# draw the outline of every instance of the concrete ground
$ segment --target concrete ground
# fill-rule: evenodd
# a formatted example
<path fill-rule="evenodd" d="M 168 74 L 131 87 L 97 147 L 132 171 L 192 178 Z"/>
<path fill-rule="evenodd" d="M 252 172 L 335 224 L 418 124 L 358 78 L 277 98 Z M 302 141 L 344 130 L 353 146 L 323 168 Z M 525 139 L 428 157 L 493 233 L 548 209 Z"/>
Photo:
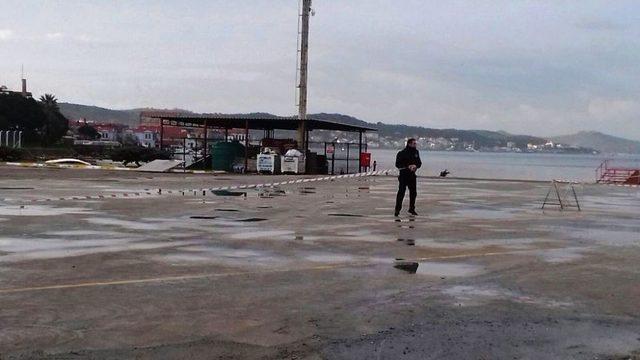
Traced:
<path fill-rule="evenodd" d="M 418 217 L 392 218 L 396 179 L 385 176 L 286 186 L 274 190 L 247 190 L 245 196 L 234 193 L 170 195 L 166 194 L 120 199 L 36 202 L 29 199 L 131 192 L 147 188 L 178 189 L 273 181 L 287 177 L 193 175 L 59 169 L 31 169 L 0 167 L 0 228 L 0 359 L 95 359 L 442 359 L 617 359 L 640 358 L 640 189 L 593 185 L 576 186 L 583 212 L 539 209 L 549 183 L 442 179 L 419 179 Z M 415 275 L 393 267 L 399 259 L 420 263 Z"/>

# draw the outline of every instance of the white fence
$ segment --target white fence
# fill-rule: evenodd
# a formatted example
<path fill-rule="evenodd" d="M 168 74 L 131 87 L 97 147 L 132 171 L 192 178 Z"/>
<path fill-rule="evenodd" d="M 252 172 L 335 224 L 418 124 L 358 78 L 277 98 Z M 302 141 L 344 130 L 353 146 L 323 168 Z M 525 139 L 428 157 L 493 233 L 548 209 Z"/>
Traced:
<path fill-rule="evenodd" d="M 23 133 L 22 131 L 4 130 L 0 130 L 0 146 L 3 146 L 15 148 L 22 148 L 22 137 Z"/>

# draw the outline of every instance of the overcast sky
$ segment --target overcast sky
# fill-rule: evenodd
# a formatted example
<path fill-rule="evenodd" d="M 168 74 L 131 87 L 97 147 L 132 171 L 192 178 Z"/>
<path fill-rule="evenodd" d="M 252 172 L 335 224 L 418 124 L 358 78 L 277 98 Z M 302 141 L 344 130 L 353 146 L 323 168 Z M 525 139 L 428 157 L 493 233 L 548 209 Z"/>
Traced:
<path fill-rule="evenodd" d="M 596 130 L 640 140 L 640 1 L 536 1 L 314 0 L 315 17 L 311 17 L 309 91 L 309 112 L 333 112 L 347 114 L 372 122 L 402 123 L 442 128 L 485 129 L 542 135 L 564 134 L 582 130 Z M 1 0 L 0 5 L 0 83 L 19 88 L 20 65 L 24 64 L 30 88 L 36 95 L 51 91 L 62 101 L 120 109 L 138 107 L 182 108 L 200 112 L 269 112 L 282 115 L 295 115 L 295 80 L 297 20 L 297 0 L 171 1 L 59 1 Z"/>

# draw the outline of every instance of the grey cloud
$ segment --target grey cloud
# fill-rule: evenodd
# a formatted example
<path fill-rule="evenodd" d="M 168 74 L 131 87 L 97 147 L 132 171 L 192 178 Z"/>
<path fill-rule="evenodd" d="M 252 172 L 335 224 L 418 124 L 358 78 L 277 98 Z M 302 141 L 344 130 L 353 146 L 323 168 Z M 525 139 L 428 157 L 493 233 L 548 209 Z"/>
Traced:
<path fill-rule="evenodd" d="M 634 17 L 640 12 L 640 5 L 633 1 L 587 1 L 576 3 L 550 1 L 520 2 L 494 0 L 485 2 L 405 0 L 349 1 L 315 0 L 316 16 L 311 19 L 309 111 L 314 112 L 341 112 L 368 120 L 442 127 L 479 128 L 545 135 L 583 130 L 598 130 L 640 139 L 640 128 L 633 123 L 640 115 L 635 99 L 640 99 L 640 25 Z M 106 2 L 65 1 L 53 2 L 6 0 L 0 3 L 2 29 L 11 29 L 6 42 L 0 29 L 0 54 L 10 53 L 14 55 L 0 64 L 0 83 L 13 78 L 25 62 L 30 86 L 35 93 L 54 92 L 61 100 L 119 108 L 146 106 L 185 108 L 205 112 L 236 112 L 265 111 L 288 115 L 295 113 L 296 2 L 284 0 L 260 1 Z M 64 34 L 53 41 L 46 41 L 46 34 Z"/>
<path fill-rule="evenodd" d="M 575 26 L 580 29 L 598 31 L 615 31 L 622 30 L 626 28 L 626 26 L 620 23 L 617 23 L 613 21 L 605 19 L 585 19 L 575 23 Z"/>

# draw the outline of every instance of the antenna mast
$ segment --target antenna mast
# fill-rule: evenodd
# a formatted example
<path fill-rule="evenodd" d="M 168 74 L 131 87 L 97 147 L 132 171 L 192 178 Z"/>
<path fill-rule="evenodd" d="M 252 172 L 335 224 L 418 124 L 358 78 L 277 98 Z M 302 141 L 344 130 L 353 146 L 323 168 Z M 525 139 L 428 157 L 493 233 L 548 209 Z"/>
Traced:
<path fill-rule="evenodd" d="M 299 121 L 298 130 L 298 143 L 301 150 L 305 151 L 308 147 L 308 143 L 306 127 L 307 103 L 307 79 L 308 57 L 309 18 L 311 10 L 311 0 L 302 0 L 302 7 L 300 15 L 299 44 L 299 73 L 298 80 L 299 78 L 298 88 L 299 92 L 298 107 L 298 117 Z"/>

